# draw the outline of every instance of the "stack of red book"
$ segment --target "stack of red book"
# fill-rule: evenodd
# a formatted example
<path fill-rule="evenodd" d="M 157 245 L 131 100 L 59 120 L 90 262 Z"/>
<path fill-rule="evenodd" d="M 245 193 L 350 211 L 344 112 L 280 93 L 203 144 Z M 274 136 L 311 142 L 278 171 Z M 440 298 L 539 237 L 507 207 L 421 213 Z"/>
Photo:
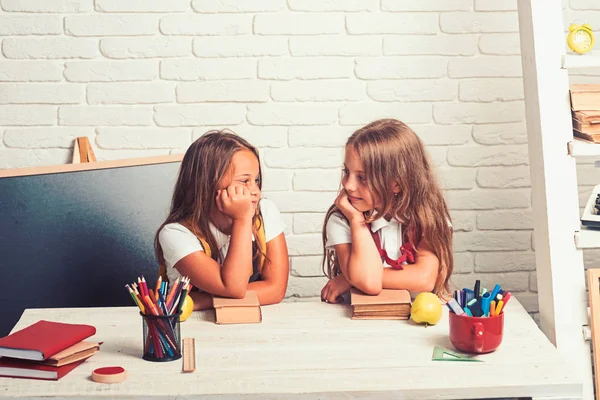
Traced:
<path fill-rule="evenodd" d="M 87 342 L 83 340 L 94 335 L 96 331 L 95 327 L 88 325 L 62 323 L 42 320 L 0 339 L 0 376 L 8 377 L 53 380 L 58 380 L 82 363 L 98 351 L 101 343 Z"/>

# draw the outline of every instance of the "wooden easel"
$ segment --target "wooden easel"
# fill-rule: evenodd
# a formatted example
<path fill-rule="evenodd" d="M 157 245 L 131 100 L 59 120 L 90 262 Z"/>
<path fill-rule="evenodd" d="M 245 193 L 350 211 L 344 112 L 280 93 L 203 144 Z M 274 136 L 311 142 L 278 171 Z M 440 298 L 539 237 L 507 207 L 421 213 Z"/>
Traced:
<path fill-rule="evenodd" d="M 88 137 L 79 137 L 75 139 L 74 146 L 72 161 L 73 164 L 89 162 L 93 162 L 97 161 L 94 153 L 90 143 Z"/>
<path fill-rule="evenodd" d="M 595 374 L 596 399 L 600 400 L 600 320 L 600 269 L 587 269 L 588 285 L 588 289 L 590 310 L 593 354 L 593 359 Z"/>

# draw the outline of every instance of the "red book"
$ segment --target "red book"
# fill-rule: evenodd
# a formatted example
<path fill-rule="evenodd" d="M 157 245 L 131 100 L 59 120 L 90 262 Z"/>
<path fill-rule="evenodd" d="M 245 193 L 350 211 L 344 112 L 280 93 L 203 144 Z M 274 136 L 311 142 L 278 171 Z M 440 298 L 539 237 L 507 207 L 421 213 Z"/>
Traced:
<path fill-rule="evenodd" d="M 0 358 L 0 376 L 18 378 L 25 378 L 49 380 L 58 380 L 86 360 L 86 359 L 81 360 L 59 367 L 45 365 L 34 362 L 16 359 Z"/>
<path fill-rule="evenodd" d="M 61 323 L 57 322 L 41 320 L 25 328 L 0 339 L 0 356 L 30 360 L 41 361 L 95 334 L 97 329 L 91 325 Z"/>

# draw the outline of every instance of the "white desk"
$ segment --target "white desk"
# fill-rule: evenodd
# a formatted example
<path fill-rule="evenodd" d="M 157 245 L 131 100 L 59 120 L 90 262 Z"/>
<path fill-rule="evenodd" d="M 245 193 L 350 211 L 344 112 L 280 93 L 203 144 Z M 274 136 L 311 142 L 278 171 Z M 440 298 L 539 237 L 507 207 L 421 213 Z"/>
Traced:
<path fill-rule="evenodd" d="M 356 321 L 349 318 L 349 306 L 314 303 L 287 303 L 263 307 L 263 323 L 248 325 L 215 325 L 213 312 L 196 313 L 182 324 L 182 337 L 195 337 L 197 368 L 193 374 L 181 373 L 182 361 L 155 363 L 142 360 L 142 321 L 135 308 L 53 309 L 27 309 L 15 328 L 20 329 L 40 319 L 93 324 L 98 330 L 93 339 L 104 342 L 100 352 L 57 382 L 20 379 L 0 378 L 0 397 L 115 398 L 189 398 L 232 399 L 269 399 L 444 399 L 498 397 L 523 397 L 569 399 L 581 399 L 582 386 L 580 380 L 569 371 L 555 349 L 542 333 L 517 300 L 513 298 L 506 309 L 504 342 L 496 352 L 480 357 L 484 363 L 442 362 L 431 360 L 434 344 L 452 349 L 448 339 L 447 312 L 437 326 L 424 328 L 407 321 Z M 94 383 L 90 378 L 92 370 L 98 367 L 120 365 L 128 370 L 128 378 L 125 382 L 109 385 Z"/>

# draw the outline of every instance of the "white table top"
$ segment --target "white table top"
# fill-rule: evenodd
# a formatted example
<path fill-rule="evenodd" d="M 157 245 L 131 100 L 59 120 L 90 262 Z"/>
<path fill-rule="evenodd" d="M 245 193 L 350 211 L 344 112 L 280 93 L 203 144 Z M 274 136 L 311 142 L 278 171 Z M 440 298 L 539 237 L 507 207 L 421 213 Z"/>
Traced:
<path fill-rule="evenodd" d="M 197 312 L 181 325 L 182 337 L 196 338 L 196 372 L 183 374 L 181 360 L 161 364 L 142 360 L 142 320 L 135 308 L 27 309 L 14 329 L 20 329 L 41 319 L 90 324 L 97 328 L 97 334 L 90 339 L 104 342 L 101 351 L 58 381 L 0 378 L 0 397 L 115 398 L 213 398 L 230 399 L 245 393 L 244 399 L 265 398 L 309 398 L 334 399 L 369 398 L 441 399 L 525 396 L 570 399 L 581 398 L 582 382 L 569 371 L 559 353 L 546 338 L 515 297 L 506 308 L 504 341 L 495 353 L 479 356 L 483 363 L 431 361 L 433 348 L 436 344 L 453 350 L 448 338 L 448 319 L 446 307 L 442 320 L 435 326 L 423 327 L 408 321 L 378 320 L 364 321 L 350 320 L 350 306 L 310 302 L 288 303 L 262 307 L 263 322 L 259 324 L 237 325 L 215 325 L 213 312 Z M 98 384 L 89 379 L 93 369 L 105 366 L 123 366 L 128 372 L 127 380 L 118 384 Z"/>

